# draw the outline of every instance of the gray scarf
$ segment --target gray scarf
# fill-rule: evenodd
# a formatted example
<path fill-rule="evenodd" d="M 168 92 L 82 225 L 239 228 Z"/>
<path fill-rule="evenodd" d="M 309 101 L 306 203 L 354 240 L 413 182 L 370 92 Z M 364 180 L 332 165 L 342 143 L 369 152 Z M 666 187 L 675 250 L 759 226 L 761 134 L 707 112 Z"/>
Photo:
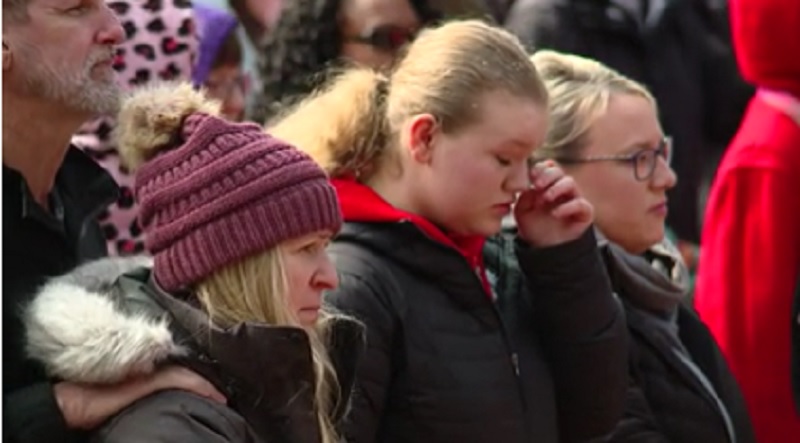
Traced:
<path fill-rule="evenodd" d="M 667 239 L 652 247 L 643 255 L 631 254 L 606 239 L 600 232 L 596 231 L 599 246 L 605 257 L 610 277 L 615 287 L 624 293 L 625 299 L 637 308 L 654 313 L 672 314 L 688 294 L 688 272 L 676 248 Z"/>

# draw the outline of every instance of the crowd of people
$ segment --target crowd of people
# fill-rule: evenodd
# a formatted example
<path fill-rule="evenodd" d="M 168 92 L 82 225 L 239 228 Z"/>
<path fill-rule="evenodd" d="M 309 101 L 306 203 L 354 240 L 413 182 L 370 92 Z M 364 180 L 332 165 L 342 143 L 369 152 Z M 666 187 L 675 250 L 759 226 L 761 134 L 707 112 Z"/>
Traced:
<path fill-rule="evenodd" d="M 796 0 L 235 0 L 3 0 L 3 441 L 16 442 L 475 442 L 621 442 L 786 443 L 800 440 L 800 56 L 800 15 Z"/>

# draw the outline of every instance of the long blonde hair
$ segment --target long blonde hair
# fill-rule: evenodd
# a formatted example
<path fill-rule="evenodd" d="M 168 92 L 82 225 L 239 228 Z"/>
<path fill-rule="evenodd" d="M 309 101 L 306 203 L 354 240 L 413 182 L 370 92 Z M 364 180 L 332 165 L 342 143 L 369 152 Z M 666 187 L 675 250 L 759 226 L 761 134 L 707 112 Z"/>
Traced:
<path fill-rule="evenodd" d="M 644 86 L 624 76 L 603 64 L 594 60 L 574 55 L 542 49 L 529 58 L 540 74 L 548 91 L 549 99 L 548 109 L 550 125 L 543 145 L 535 151 L 534 156 L 537 160 L 551 158 L 555 159 L 577 157 L 587 142 L 587 134 L 597 119 L 606 113 L 612 94 L 628 94 L 640 96 L 655 104 L 654 98 Z"/>
<path fill-rule="evenodd" d="M 476 20 L 451 22 L 422 32 L 387 75 L 368 69 L 354 69 L 337 76 L 326 86 L 290 110 L 273 124 L 268 123 L 270 133 L 295 145 L 307 152 L 332 176 L 354 175 L 365 181 L 377 171 L 393 160 L 399 129 L 409 117 L 425 113 L 433 115 L 445 133 L 455 133 L 481 116 L 476 104 L 482 94 L 494 91 L 506 91 L 517 97 L 530 99 L 539 103 L 546 103 L 546 91 L 525 50 L 516 38 L 506 31 Z"/>
<path fill-rule="evenodd" d="M 263 253 L 245 259 L 230 265 L 218 271 L 198 284 L 195 289 L 195 293 L 214 324 L 225 327 L 244 322 L 299 326 L 299 322 L 289 308 L 288 299 L 288 285 L 281 247 L 277 246 Z M 338 382 L 325 343 L 327 329 L 334 317 L 323 313 L 315 328 L 307 331 L 309 335 L 315 376 L 315 400 L 316 412 L 324 443 L 333 443 L 338 440 L 330 415 L 336 406 L 332 402 L 337 398 Z"/>

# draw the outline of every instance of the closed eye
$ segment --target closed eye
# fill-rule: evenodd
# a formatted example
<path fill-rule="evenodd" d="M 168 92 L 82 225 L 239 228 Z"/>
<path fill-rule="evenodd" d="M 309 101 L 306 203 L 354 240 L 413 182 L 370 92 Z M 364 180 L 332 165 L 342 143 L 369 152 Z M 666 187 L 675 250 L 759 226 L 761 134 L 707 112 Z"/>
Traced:
<path fill-rule="evenodd" d="M 89 10 L 90 8 L 88 5 L 82 4 L 81 5 L 69 8 L 65 11 L 67 14 L 72 15 L 79 15 Z"/>
<path fill-rule="evenodd" d="M 510 166 L 512 162 L 512 161 L 502 156 L 500 156 L 496 155 L 495 157 L 498 162 L 501 166 Z"/>

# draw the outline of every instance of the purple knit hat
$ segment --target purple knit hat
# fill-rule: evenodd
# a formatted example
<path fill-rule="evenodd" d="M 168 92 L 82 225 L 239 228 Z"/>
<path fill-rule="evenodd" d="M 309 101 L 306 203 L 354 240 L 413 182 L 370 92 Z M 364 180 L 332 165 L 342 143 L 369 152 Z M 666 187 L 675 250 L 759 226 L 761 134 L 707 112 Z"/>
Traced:
<path fill-rule="evenodd" d="M 215 8 L 203 5 L 195 4 L 194 8 L 195 20 L 200 38 L 199 54 L 192 73 L 192 79 L 194 84 L 198 87 L 203 86 L 209 76 L 220 49 L 226 38 L 236 29 L 238 22 L 234 16 L 220 9 Z"/>
<path fill-rule="evenodd" d="M 232 123 L 208 113 L 218 106 L 187 84 L 178 87 L 167 85 L 141 90 L 126 101 L 119 117 L 119 148 L 133 168 L 140 164 L 136 174 L 135 194 L 140 207 L 140 221 L 146 234 L 146 247 L 154 257 L 154 275 L 159 284 L 167 291 L 186 289 L 228 265 L 268 250 L 284 241 L 320 230 L 338 232 L 343 222 L 336 194 L 325 173 L 309 156 L 290 145 L 267 134 L 257 125 Z"/>

